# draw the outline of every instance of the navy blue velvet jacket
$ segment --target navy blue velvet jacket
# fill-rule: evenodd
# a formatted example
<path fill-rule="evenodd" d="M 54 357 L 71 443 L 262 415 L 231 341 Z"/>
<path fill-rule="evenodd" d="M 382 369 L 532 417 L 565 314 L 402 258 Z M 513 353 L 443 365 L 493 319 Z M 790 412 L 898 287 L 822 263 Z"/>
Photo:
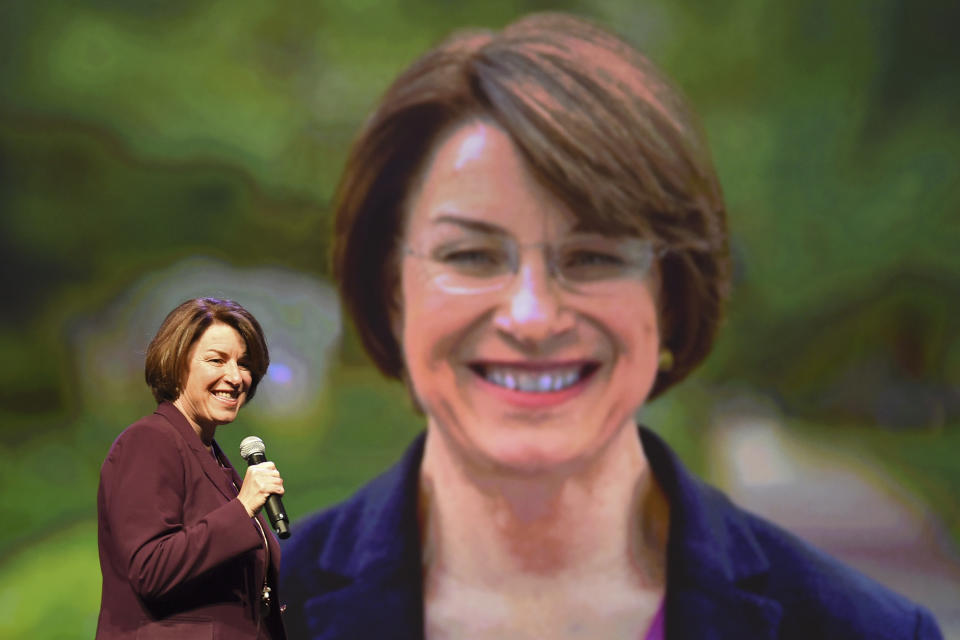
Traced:
<path fill-rule="evenodd" d="M 646 456 L 672 507 L 667 563 L 666 633 L 668 640 L 753 639 L 862 639 L 879 640 L 938 639 L 942 636 L 930 613 L 772 524 L 735 506 L 723 494 L 692 476 L 660 438 L 642 427 L 641 438 Z M 421 434 L 396 466 L 367 485 L 345 502 L 298 524 L 295 534 L 283 545 L 280 590 L 288 606 L 284 618 L 289 638 L 354 640 L 369 638 L 416 639 L 424 637 L 420 542 L 417 513 L 418 478 L 425 437 Z"/>

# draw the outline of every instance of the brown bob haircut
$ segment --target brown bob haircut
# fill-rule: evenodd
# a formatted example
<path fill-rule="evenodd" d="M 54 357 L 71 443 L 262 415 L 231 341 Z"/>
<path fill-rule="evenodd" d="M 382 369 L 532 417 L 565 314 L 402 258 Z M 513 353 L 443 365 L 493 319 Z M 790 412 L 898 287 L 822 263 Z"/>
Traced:
<path fill-rule="evenodd" d="M 235 301 L 212 298 L 193 298 L 182 303 L 169 313 L 147 348 L 145 363 L 145 379 L 157 402 L 172 402 L 180 395 L 188 369 L 188 360 L 190 348 L 212 324 L 219 322 L 234 328 L 245 342 L 252 383 L 246 398 L 247 403 L 254 396 L 258 385 L 269 367 L 269 355 L 264 334 L 257 320 L 245 309 Z"/>
<path fill-rule="evenodd" d="M 343 302 L 373 360 L 387 377 L 403 377 L 404 363 L 400 345 L 391 330 L 390 311 L 398 284 L 396 248 L 403 226 L 406 202 L 434 145 L 443 134 L 466 121 L 483 118 L 496 124 L 510 136 L 534 177 L 571 209 L 580 228 L 607 234 L 628 234 L 651 238 L 659 247 L 661 337 L 675 359 L 672 368 L 660 371 L 651 393 L 652 398 L 688 375 L 710 352 L 730 282 L 725 205 L 704 137 L 684 99 L 644 56 L 613 34 L 581 18 L 555 13 L 531 14 L 497 32 L 475 31 L 457 33 L 418 59 L 393 82 L 354 143 L 336 196 L 333 271 Z"/>

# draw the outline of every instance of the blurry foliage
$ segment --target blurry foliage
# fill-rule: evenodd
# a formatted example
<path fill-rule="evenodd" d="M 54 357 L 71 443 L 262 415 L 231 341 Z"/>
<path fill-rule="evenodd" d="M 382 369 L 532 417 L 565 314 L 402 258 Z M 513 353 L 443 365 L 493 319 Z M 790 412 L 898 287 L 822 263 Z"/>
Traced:
<path fill-rule="evenodd" d="M 18 461 L 0 470 L 5 511 L 19 513 L 18 526 L 0 536 L 3 584 L 22 569 L 46 593 L 45 575 L 96 570 L 89 553 L 98 469 L 113 436 L 152 406 L 149 394 L 93 405 L 78 392 L 79 367 L 67 338 L 72 319 L 102 309 L 142 277 L 188 256 L 203 255 L 242 267 L 274 265 L 322 276 L 327 272 L 329 205 L 350 142 L 376 99 L 399 70 L 453 29 L 469 26 L 497 27 L 532 9 L 569 9 L 610 25 L 645 51 L 686 91 L 703 120 L 727 196 L 737 277 L 729 317 L 714 354 L 695 380 L 656 403 L 642 419 L 667 434 L 697 469 L 705 468 L 698 432 L 709 419 L 710 385 L 745 385 L 776 398 L 789 412 L 840 425 L 892 464 L 954 524 L 943 486 L 956 486 L 956 466 L 941 443 L 960 423 L 960 131 L 953 122 L 960 111 L 960 41 L 951 34 L 960 20 L 960 5 L 949 0 L 667 2 L 494 0 L 482 3 L 429 0 L 330 2 L 48 0 L 5 4 L 0 11 L 0 279 L 5 294 L 0 319 L 0 430 Z M 320 422 L 258 423 L 245 416 L 221 437 L 228 454 L 248 431 L 262 432 L 276 458 L 283 461 L 293 519 L 346 494 L 393 460 L 420 426 L 401 385 L 384 381 L 369 368 L 348 328 L 338 370 L 332 371 Z M 92 599 L 72 601 L 69 594 L 51 594 L 30 614 L 70 625 L 48 637 L 90 636 Z M 35 535 L 63 529 L 72 546 L 53 556 L 58 535 L 34 543 Z M 879 424 L 900 427 L 942 426 L 942 430 L 886 431 L 857 425 Z M 9 587 L 0 592 L 0 612 L 20 607 Z M 28 635 L 32 618 L 24 617 L 10 637 Z M 936 460 L 923 474 L 910 475 L 927 460 Z"/>
<path fill-rule="evenodd" d="M 706 124 L 728 199 L 738 277 L 728 325 L 706 374 L 714 379 L 738 378 L 784 397 L 791 409 L 822 416 L 810 395 L 847 393 L 836 375 L 804 383 L 810 394 L 794 394 L 790 344 L 814 351 L 823 347 L 804 319 L 823 319 L 868 298 L 883 308 L 898 300 L 897 317 L 924 317 L 930 308 L 896 291 L 910 280 L 933 281 L 946 301 L 933 310 L 942 317 L 957 317 L 960 225 L 960 136 L 950 119 L 960 108 L 955 72 L 960 46 L 947 30 L 960 14 L 952 2 L 920 1 L 774 3 L 758 0 L 707 6 L 700 3 L 586 3 L 499 2 L 468 4 L 431 0 L 355 3 L 288 2 L 281 8 L 260 3 L 51 2 L 6 6 L 0 32 L 0 203 L 4 212 L 0 236 L 7 299 L 0 336 L 25 368 L 3 374 L 0 397 L 6 412 L 71 414 L 70 392 L 63 389 L 65 355 L 51 347 L 51 337 L 77 308 L 95 308 L 135 277 L 188 254 L 203 253 L 238 263 L 278 264 L 315 273 L 325 273 L 329 203 L 348 145 L 370 106 L 398 70 L 452 29 L 472 25 L 499 26 L 521 12 L 545 8 L 574 9 L 610 24 L 656 59 L 691 97 Z M 910 377 L 939 395 L 960 383 L 954 357 Z M 845 354 L 863 363 L 892 348 L 893 333 L 867 327 L 857 349 Z M 958 337 L 951 325 L 947 334 L 916 339 L 917 350 L 956 353 Z M 956 417 L 956 400 L 950 393 L 921 423 Z M 885 413 L 867 396 L 847 411 L 862 421 Z M 903 383 L 895 361 L 884 384 Z M 863 314 L 860 323 L 886 322 L 881 314 Z M 887 422 L 901 424 L 911 416 L 892 416 Z M 29 364 L 23 352 L 41 354 Z"/>
<path fill-rule="evenodd" d="M 679 64 L 674 71 L 704 115 L 728 201 L 737 278 L 727 326 L 708 369 L 711 379 L 744 381 L 778 396 L 791 411 L 830 420 L 839 401 L 846 419 L 900 426 L 942 424 L 960 417 L 960 364 L 952 354 L 960 348 L 960 253 L 956 249 L 960 236 L 960 139 L 951 115 L 960 110 L 960 92 L 954 80 L 960 47 L 948 34 L 943 22 L 960 17 L 960 9 L 947 3 L 834 3 L 820 1 L 786 6 L 745 2 L 697 15 L 691 37 L 671 40 Z M 904 391 L 904 409 L 884 406 L 889 390 Z M 860 369 L 875 369 L 870 381 L 850 373 Z"/>
<path fill-rule="evenodd" d="M 95 552 L 97 541 L 96 521 L 88 521 L 35 540 L 30 553 L 25 553 L 0 566 L 0 638 L 29 638 L 57 640 L 94 637 L 100 601 L 99 559 Z"/>

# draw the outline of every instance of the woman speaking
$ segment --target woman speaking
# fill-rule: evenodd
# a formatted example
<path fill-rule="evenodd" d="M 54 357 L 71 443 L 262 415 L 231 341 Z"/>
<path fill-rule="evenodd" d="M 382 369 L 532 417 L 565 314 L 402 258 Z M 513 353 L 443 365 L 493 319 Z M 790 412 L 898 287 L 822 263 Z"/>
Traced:
<path fill-rule="evenodd" d="M 283 494 L 283 481 L 272 461 L 249 466 L 242 481 L 214 439 L 216 427 L 234 421 L 240 408 L 251 399 L 270 362 L 264 335 L 256 319 L 235 301 L 199 297 L 183 303 L 169 314 L 146 350 L 146 380 L 159 404 L 156 411 L 132 424 L 116 439 L 102 466 L 98 498 L 99 548 L 103 585 L 97 639 L 224 638 L 278 640 L 286 637 L 276 601 L 276 579 L 280 558 L 279 545 L 259 512 L 270 494 Z"/>
<path fill-rule="evenodd" d="M 931 614 L 732 503 L 690 475 L 657 434 L 634 423 L 637 409 L 687 376 L 709 353 L 720 320 L 729 274 L 724 203 L 707 149 L 682 98 L 642 55 L 608 32 L 575 17 L 547 13 L 524 18 L 497 33 L 476 31 L 456 35 L 419 59 L 392 84 L 352 149 L 337 200 L 334 268 L 344 303 L 380 370 L 405 382 L 427 425 L 400 463 L 345 502 L 303 523 L 285 551 L 281 582 L 289 606 L 285 623 L 296 638 L 589 638 L 593 639 L 938 638 Z"/>

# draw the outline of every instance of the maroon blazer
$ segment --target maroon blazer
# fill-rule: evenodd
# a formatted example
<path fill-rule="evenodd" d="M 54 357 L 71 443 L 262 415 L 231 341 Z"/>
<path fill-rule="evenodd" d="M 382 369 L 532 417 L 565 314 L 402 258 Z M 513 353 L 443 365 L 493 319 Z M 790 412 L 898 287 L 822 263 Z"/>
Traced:
<path fill-rule="evenodd" d="M 161 403 L 155 413 L 132 424 L 114 442 L 102 466 L 98 496 L 99 552 L 103 582 L 101 607 L 96 635 L 97 639 L 226 638 L 232 639 L 285 638 L 276 588 L 280 556 L 279 545 L 262 515 L 258 515 L 259 528 L 236 497 L 242 481 L 214 442 L 214 446 L 227 466 L 222 468 L 178 409 L 169 403 Z M 273 604 L 269 615 L 262 619 L 260 601 L 265 578 L 272 591 Z M 264 552 L 265 537 L 269 553 Z"/>

